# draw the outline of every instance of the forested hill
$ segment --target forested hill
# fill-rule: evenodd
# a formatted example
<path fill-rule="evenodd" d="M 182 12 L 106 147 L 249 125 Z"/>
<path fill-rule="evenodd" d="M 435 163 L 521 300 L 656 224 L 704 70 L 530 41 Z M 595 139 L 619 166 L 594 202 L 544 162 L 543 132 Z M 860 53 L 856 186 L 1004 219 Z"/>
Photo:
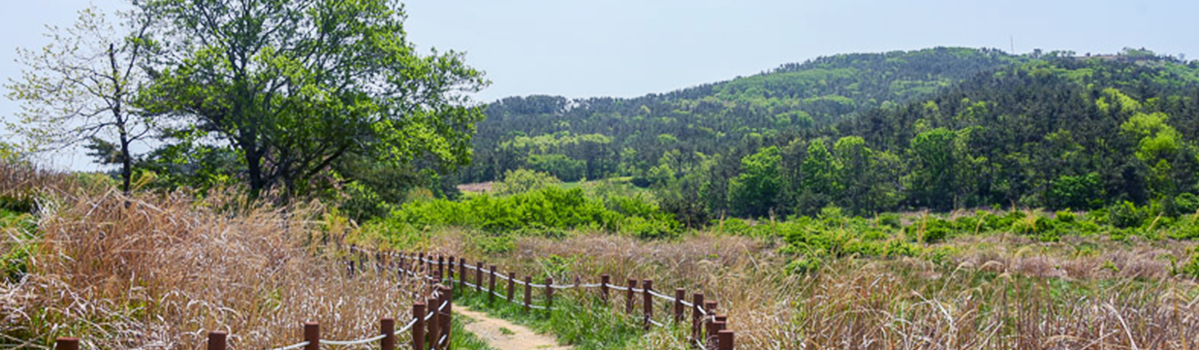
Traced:
<path fill-rule="evenodd" d="M 464 181 L 492 180 L 508 169 L 525 168 L 546 171 L 566 180 L 631 175 L 637 184 L 652 187 L 659 204 L 691 225 L 725 214 L 744 216 L 811 214 L 831 205 L 856 213 L 929 208 L 939 210 L 987 206 L 1089 209 L 1123 203 L 1150 204 L 1162 212 L 1194 212 L 1197 187 L 1197 64 L 1130 49 L 1116 55 L 1073 57 L 1057 53 L 1041 56 L 1010 56 L 994 51 L 942 48 L 910 52 L 840 55 L 782 67 L 769 73 L 637 99 L 568 99 L 541 96 L 505 99 L 490 106 L 476 141 L 476 159 Z"/>
<path fill-rule="evenodd" d="M 958 48 L 935 48 L 917 51 L 874 54 L 848 54 L 819 58 L 800 64 L 788 64 L 766 73 L 671 92 L 628 99 L 606 98 L 570 99 L 554 96 L 510 97 L 488 105 L 486 120 L 478 124 L 473 165 L 463 172 L 461 182 L 489 181 L 501 176 L 507 169 L 528 168 L 548 171 L 567 181 L 616 175 L 643 176 L 665 152 L 673 149 L 708 154 L 718 153 L 748 137 L 768 136 L 779 131 L 813 128 L 868 110 L 896 105 L 916 97 L 930 94 L 980 72 L 1019 62 L 1022 58 L 1007 55 L 999 51 Z"/>

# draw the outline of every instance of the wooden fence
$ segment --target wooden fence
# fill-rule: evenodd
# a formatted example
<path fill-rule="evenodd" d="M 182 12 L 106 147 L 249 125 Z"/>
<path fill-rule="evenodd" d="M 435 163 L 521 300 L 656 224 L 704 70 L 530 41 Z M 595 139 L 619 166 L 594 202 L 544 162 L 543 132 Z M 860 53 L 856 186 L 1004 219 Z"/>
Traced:
<path fill-rule="evenodd" d="M 369 251 L 351 246 L 351 255 L 358 259 L 344 259 L 348 274 L 353 275 L 371 267 L 379 271 L 395 271 L 400 277 L 422 278 L 436 283 L 424 301 L 418 301 L 413 304 L 410 319 L 399 329 L 395 329 L 395 320 L 387 317 L 379 321 L 379 335 L 351 340 L 321 339 L 319 323 L 307 322 L 302 325 L 303 341 L 270 350 L 319 350 L 322 344 L 344 346 L 378 343 L 381 350 L 394 350 L 401 346 L 417 350 L 444 350 L 450 348 L 453 295 L 456 277 L 460 288 L 473 288 L 477 292 L 484 292 L 483 277 L 487 276 L 486 290 L 490 302 L 498 297 L 510 303 L 522 305 L 526 313 L 534 310 L 552 310 L 555 291 L 573 289 L 598 289 L 597 297 L 606 302 L 612 297 L 610 291 L 625 292 L 625 312 L 636 317 L 635 305 L 639 295 L 642 303 L 641 320 L 644 328 L 665 327 L 665 323 L 655 320 L 655 298 L 664 300 L 672 322 L 682 325 L 689 321 L 691 330 L 690 343 L 703 350 L 734 350 L 734 331 L 727 329 L 728 317 L 717 313 L 718 302 L 706 299 L 703 293 L 693 293 L 691 302 L 686 300 L 686 289 L 675 288 L 673 297 L 654 291 L 652 279 L 643 279 L 639 288 L 637 279 L 628 279 L 625 286 L 613 284 L 609 274 L 598 275 L 599 283 L 583 284 L 579 276 L 570 284 L 556 284 L 552 278 L 547 277 L 543 284 L 534 284 L 530 275 L 518 280 L 516 273 L 498 274 L 495 265 L 486 266 L 482 261 L 470 266 L 465 259 L 440 256 L 435 259 L 422 253 L 396 253 Z M 213 331 L 208 333 L 207 350 L 227 350 L 227 332 Z M 79 350 L 79 338 L 61 337 L 56 340 L 55 350 Z M 411 332 L 411 343 L 397 344 L 395 335 Z M 534 289 L 542 290 L 544 306 L 533 302 Z M 522 285 L 524 292 L 520 302 L 514 300 L 516 285 Z M 497 279 L 507 282 L 506 292 L 502 295 L 496 288 Z M 474 283 L 468 280 L 473 271 Z"/>

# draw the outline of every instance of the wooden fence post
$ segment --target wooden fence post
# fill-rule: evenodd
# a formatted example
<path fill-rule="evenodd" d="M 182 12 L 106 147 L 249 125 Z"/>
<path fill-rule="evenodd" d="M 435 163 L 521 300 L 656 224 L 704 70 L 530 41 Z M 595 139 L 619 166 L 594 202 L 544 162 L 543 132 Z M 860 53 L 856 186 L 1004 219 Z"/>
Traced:
<path fill-rule="evenodd" d="M 720 320 L 715 320 L 712 322 L 711 329 L 712 334 L 709 338 L 711 339 L 711 344 L 710 346 L 714 349 L 720 349 L 719 343 L 719 339 L 718 335 L 720 331 L 724 329 L 725 325 L 725 322 Z"/>
<path fill-rule="evenodd" d="M 451 285 L 453 285 L 454 278 L 455 274 L 455 259 L 457 259 L 453 256 L 448 257 L 448 269 L 447 278 L 450 282 Z"/>
<path fill-rule="evenodd" d="M 552 286 L 553 282 L 553 277 L 547 277 L 545 281 L 545 287 L 546 307 L 547 313 L 548 315 L 552 306 L 553 290 Z"/>
<path fill-rule="evenodd" d="M 453 286 L 440 286 L 447 304 L 442 325 L 442 330 L 446 337 L 446 342 L 443 347 L 445 349 L 451 349 L 450 343 L 452 326 L 452 320 L 453 314 L 452 310 L 453 300 Z"/>
<path fill-rule="evenodd" d="M 477 262 L 475 283 L 477 292 L 482 292 L 482 273 L 484 265 L 482 261 Z"/>
<path fill-rule="evenodd" d="M 635 279 L 631 278 L 627 280 L 628 289 L 626 291 L 626 313 L 632 316 L 634 307 L 634 290 L 637 284 Z"/>
<path fill-rule="evenodd" d="M 527 315 L 530 311 L 531 297 L 532 288 L 531 286 L 532 282 L 531 276 L 527 275 L 525 277 L 524 310 Z"/>
<path fill-rule="evenodd" d="M 467 274 L 466 265 L 466 259 L 462 257 L 459 261 L 459 277 L 460 283 L 465 290 L 466 287 L 466 278 Z"/>
<path fill-rule="evenodd" d="M 603 302 L 608 303 L 608 285 L 610 281 L 611 276 L 607 274 L 604 274 L 599 277 L 601 277 L 600 290 L 601 298 Z"/>
<path fill-rule="evenodd" d="M 734 332 L 731 330 L 719 330 L 718 333 L 718 350 L 734 350 Z"/>
<path fill-rule="evenodd" d="M 702 308 L 704 304 L 704 293 L 694 293 L 693 296 L 692 321 L 692 340 L 700 340 L 701 335 L 700 333 L 703 316 L 701 313 Z"/>
<path fill-rule="evenodd" d="M 673 319 L 677 324 L 682 322 L 684 315 L 684 307 L 683 303 L 686 296 L 686 292 L 684 288 L 676 288 L 675 293 L 674 312 Z"/>
<path fill-rule="evenodd" d="M 496 269 L 496 265 L 489 265 L 489 289 L 488 300 L 489 304 L 493 303 L 496 292 L 495 291 Z"/>
<path fill-rule="evenodd" d="M 434 350 L 438 349 L 437 342 L 440 335 L 439 323 L 440 321 L 440 314 L 441 296 L 434 298 L 429 298 L 427 303 L 429 310 L 433 315 L 431 319 L 426 323 L 427 327 L 427 337 L 429 338 L 430 344 L 429 349 Z"/>
<path fill-rule="evenodd" d="M 444 271 L 444 267 L 445 261 L 444 257 L 439 255 L 438 259 L 437 272 L 437 276 L 436 283 L 442 283 L 445 278 Z"/>
<path fill-rule="evenodd" d="M 708 316 L 704 318 L 705 322 L 704 331 L 705 329 L 704 339 L 703 343 L 709 348 L 714 347 L 716 333 L 713 327 L 713 325 L 716 319 L 716 310 L 719 303 L 710 300 L 705 302 L 705 309 Z"/>
<path fill-rule="evenodd" d="M 643 282 L 643 305 L 644 329 L 650 330 L 654 303 L 651 292 L 652 286 L 652 279 L 645 279 Z"/>
<path fill-rule="evenodd" d="M 380 321 L 380 333 L 385 336 L 380 341 L 380 350 L 395 350 L 395 333 L 394 335 L 395 320 L 391 318 L 382 318 Z M 210 348 L 209 350 L 215 350 Z M 224 350 L 223 348 L 218 350 Z"/>
<path fill-rule="evenodd" d="M 417 274 L 418 279 L 424 279 L 420 277 L 425 276 L 425 269 L 427 266 L 424 260 L 424 252 L 418 252 L 417 260 L 413 263 L 415 268 L 413 272 Z"/>
<path fill-rule="evenodd" d="M 56 339 L 55 350 L 79 350 L 79 339 L 72 337 L 60 337 Z"/>
<path fill-rule="evenodd" d="M 218 331 L 209 332 L 209 350 L 226 350 L 226 339 L 229 333 Z"/>
<path fill-rule="evenodd" d="M 507 295 L 507 300 L 510 304 L 513 300 L 513 295 L 514 293 L 516 276 L 515 273 L 510 271 L 508 275 L 508 285 L 507 292 L 506 297 Z"/>
<path fill-rule="evenodd" d="M 425 329 L 424 318 L 427 313 L 426 310 L 426 304 L 419 301 L 415 303 L 414 302 L 412 314 L 416 321 L 412 328 L 412 348 L 416 350 L 425 350 L 425 342 L 424 331 Z"/>
<path fill-rule="evenodd" d="M 309 343 L 303 348 L 306 350 L 320 350 L 320 328 L 318 323 L 314 322 L 306 322 L 303 326 L 303 330 L 304 340 Z"/>

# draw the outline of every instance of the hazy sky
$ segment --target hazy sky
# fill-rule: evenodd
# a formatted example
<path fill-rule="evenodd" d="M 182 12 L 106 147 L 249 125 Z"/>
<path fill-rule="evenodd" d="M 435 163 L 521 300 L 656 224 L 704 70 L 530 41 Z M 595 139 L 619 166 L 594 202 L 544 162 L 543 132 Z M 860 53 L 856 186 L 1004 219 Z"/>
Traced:
<path fill-rule="evenodd" d="M 1017 53 L 1026 53 L 1035 48 L 1072 50 L 1081 53 L 1113 53 L 1125 47 L 1143 47 L 1162 53 L 1200 58 L 1200 4 L 1196 0 L 986 1 L 715 1 L 699 0 L 677 1 L 494 1 L 421 0 L 407 2 L 409 38 L 422 49 L 465 51 L 468 64 L 485 71 L 494 84 L 475 98 L 485 103 L 510 95 L 549 94 L 577 97 L 605 96 L 630 97 L 754 74 L 787 63 L 838 53 L 910 50 L 938 46 L 988 47 L 1009 50 L 1011 37 Z M 70 25 L 77 10 L 91 4 L 110 10 L 127 7 L 123 0 L 53 0 L 23 1 L 7 0 L 0 19 L 0 74 L 4 80 L 18 76 L 21 68 L 13 62 L 15 47 L 41 47 L 45 24 Z M 62 156 L 55 163 L 77 169 L 89 167 L 82 157 Z M 9 118 L 18 106 L 0 97 L 0 117 Z"/>

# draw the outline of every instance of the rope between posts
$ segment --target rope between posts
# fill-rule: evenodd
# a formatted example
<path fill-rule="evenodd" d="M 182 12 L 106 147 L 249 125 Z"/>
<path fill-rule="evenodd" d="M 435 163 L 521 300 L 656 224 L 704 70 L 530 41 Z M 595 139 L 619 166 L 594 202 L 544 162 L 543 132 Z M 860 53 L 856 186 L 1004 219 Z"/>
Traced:
<path fill-rule="evenodd" d="M 667 300 L 674 302 L 676 299 L 672 297 L 662 294 L 658 293 L 653 290 L 648 291 L 652 296 Z"/>
<path fill-rule="evenodd" d="M 273 350 L 289 350 L 301 348 L 309 345 L 311 343 L 307 341 L 303 342 L 294 344 L 278 348 L 270 349 Z"/>
<path fill-rule="evenodd" d="M 395 334 L 402 333 L 409 330 L 410 329 L 417 323 L 417 319 L 414 317 L 409 323 L 400 329 L 392 333 Z"/>
<path fill-rule="evenodd" d="M 362 344 L 374 342 L 384 338 L 387 334 L 381 334 L 374 337 L 348 341 L 328 340 L 321 339 L 321 343 L 323 344 L 340 345 L 345 346 Z"/>
<path fill-rule="evenodd" d="M 635 293 L 647 293 L 656 298 L 678 303 L 693 309 L 706 320 L 714 319 L 713 315 L 702 307 L 686 300 L 677 298 L 657 292 L 652 289 L 646 289 L 634 287 L 626 287 L 614 284 L 581 284 L 576 278 L 576 283 L 570 284 L 545 284 L 527 283 L 521 279 L 511 278 L 506 275 L 497 273 L 493 270 L 486 270 L 475 265 L 460 264 L 459 273 L 465 273 L 467 268 L 479 272 L 488 272 L 492 276 L 498 276 L 500 280 L 534 288 L 568 289 L 577 288 L 590 288 L 607 287 L 617 291 L 631 291 Z M 332 345 L 355 345 L 368 343 L 382 339 L 385 335 L 379 335 L 369 338 L 347 341 L 327 340 L 323 341 Z M 432 264 L 440 262 L 435 260 L 390 253 L 382 253 L 382 255 L 396 257 L 401 259 L 414 260 Z M 423 273 L 416 273 L 404 268 L 397 269 L 411 276 L 416 276 L 432 281 L 437 281 L 436 277 Z M 442 311 L 448 306 L 449 302 L 447 301 L 423 318 L 427 321 L 432 319 L 438 311 Z M 270 350 L 292 350 L 307 346 L 308 341 Z M 489 287 L 489 292 L 493 295 L 515 304 L 525 305 L 518 301 L 510 301 L 505 296 Z M 414 327 L 418 320 L 414 317 L 409 323 L 393 334 L 404 332 Z M 481 286 L 460 279 L 459 283 L 480 290 Z M 542 306 L 531 303 L 528 307 L 539 310 L 549 310 L 548 306 Z M 659 327 L 664 327 L 663 323 L 650 319 L 645 319 L 649 324 Z M 697 339 L 692 342 L 703 349 L 704 344 Z M 442 344 L 447 341 L 447 337 L 443 335 L 437 344 Z M 449 267 L 453 277 L 454 267 L 452 261 Z M 355 250 L 366 252 L 358 248 L 351 247 Z M 452 276 L 449 281 L 455 283 Z M 377 258 L 381 253 L 374 253 Z"/>

